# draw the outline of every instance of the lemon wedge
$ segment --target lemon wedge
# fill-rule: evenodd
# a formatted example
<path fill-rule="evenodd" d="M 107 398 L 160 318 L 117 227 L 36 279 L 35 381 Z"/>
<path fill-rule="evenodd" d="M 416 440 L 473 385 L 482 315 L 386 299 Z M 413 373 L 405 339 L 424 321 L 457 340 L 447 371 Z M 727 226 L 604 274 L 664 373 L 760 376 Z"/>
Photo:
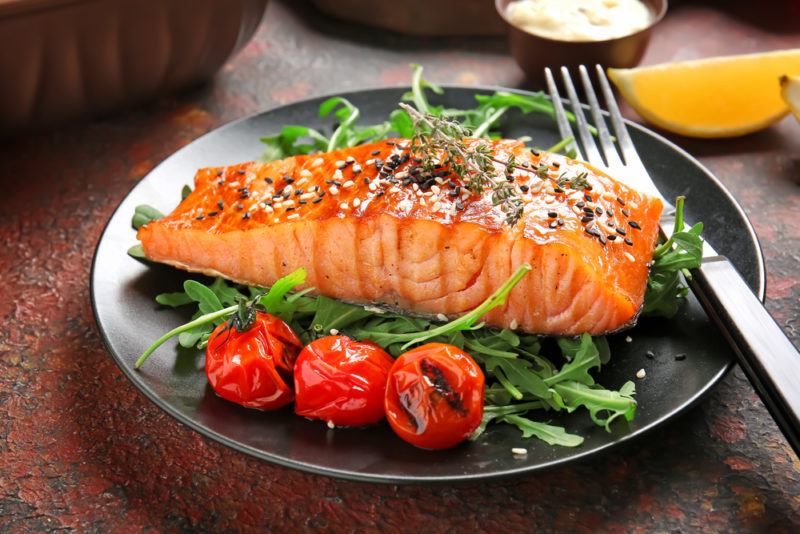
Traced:
<path fill-rule="evenodd" d="M 686 136 L 711 138 L 740 136 L 763 129 L 784 117 L 789 110 L 781 95 L 780 87 L 777 82 L 784 75 L 800 75 L 800 48 L 766 53 L 712 58 L 629 69 L 608 69 L 608 74 L 627 102 L 645 119 L 663 129 Z M 794 89 L 795 102 L 798 102 L 798 89 Z"/>
<path fill-rule="evenodd" d="M 800 121 L 800 76 L 797 75 L 793 76 L 783 76 L 780 81 L 781 85 L 781 94 L 784 100 L 792 111 L 797 119 Z"/>

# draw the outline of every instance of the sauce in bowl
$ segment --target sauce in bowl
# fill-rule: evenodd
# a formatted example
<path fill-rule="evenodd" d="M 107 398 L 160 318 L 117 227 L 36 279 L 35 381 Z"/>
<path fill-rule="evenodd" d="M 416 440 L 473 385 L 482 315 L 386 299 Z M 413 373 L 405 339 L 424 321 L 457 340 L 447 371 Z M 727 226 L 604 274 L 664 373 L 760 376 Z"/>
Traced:
<path fill-rule="evenodd" d="M 653 20 L 653 12 L 640 0 L 519 0 L 509 4 L 506 13 L 509 22 L 527 32 L 553 40 L 582 42 L 593 41 L 601 41 L 623 37 L 637 32 L 649 26 Z"/>

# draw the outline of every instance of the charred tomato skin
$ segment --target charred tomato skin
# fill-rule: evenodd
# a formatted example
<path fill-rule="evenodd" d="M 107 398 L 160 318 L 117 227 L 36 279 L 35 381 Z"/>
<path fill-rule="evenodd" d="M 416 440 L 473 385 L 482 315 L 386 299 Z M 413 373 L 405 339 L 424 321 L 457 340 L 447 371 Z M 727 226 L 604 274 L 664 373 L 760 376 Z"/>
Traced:
<path fill-rule="evenodd" d="M 444 449 L 452 447 L 467 439 L 480 424 L 483 416 L 485 378 L 482 371 L 469 354 L 452 345 L 440 343 L 428 343 L 407 352 L 398 357 L 391 369 L 387 383 L 384 406 L 387 420 L 397 435 L 411 444 L 424 449 Z"/>
<path fill-rule="evenodd" d="M 282 407 L 293 401 L 292 374 L 295 360 L 302 347 L 301 341 L 286 323 L 273 315 L 258 311 L 253 325 L 247 330 L 240 332 L 228 321 L 217 327 L 210 335 L 206 351 L 206 375 L 211 386 L 220 397 L 243 406 L 264 410 L 274 410 Z"/>
<path fill-rule="evenodd" d="M 298 355 L 294 368 L 295 400 L 295 414 L 305 417 L 330 422 L 337 426 L 357 427 L 377 423 L 384 418 L 384 396 L 387 378 L 394 361 L 381 347 L 369 341 L 357 341 L 345 336 L 337 335 L 320 338 L 307 345 Z"/>

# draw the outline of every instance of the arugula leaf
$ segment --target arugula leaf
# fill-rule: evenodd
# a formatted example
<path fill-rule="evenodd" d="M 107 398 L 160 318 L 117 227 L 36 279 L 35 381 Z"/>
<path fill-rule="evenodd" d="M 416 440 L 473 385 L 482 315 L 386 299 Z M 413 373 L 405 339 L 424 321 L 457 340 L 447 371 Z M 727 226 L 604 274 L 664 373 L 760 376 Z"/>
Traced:
<path fill-rule="evenodd" d="M 681 280 L 681 273 L 686 277 L 690 277 L 689 269 L 699 267 L 702 261 L 703 241 L 701 235 L 703 228 L 703 223 L 697 223 L 688 230 L 684 230 L 684 208 L 685 198 L 681 195 L 676 201 L 675 227 L 673 233 L 667 241 L 659 246 L 653 253 L 653 263 L 648 280 L 642 314 L 650 316 L 661 316 L 669 318 L 676 314 L 682 299 L 689 291 Z"/>
<path fill-rule="evenodd" d="M 131 246 L 127 251 L 127 254 L 132 257 L 138 259 L 142 259 L 146 260 L 147 259 L 142 246 L 140 242 L 139 244 Z"/>
<path fill-rule="evenodd" d="M 303 155 L 326 150 L 329 143 L 329 139 L 316 130 L 308 127 L 295 125 L 289 125 L 283 127 L 278 135 L 262 137 L 260 141 L 266 145 L 265 151 L 260 158 L 264 161 L 272 161 L 296 155 Z"/>
<path fill-rule="evenodd" d="M 135 209 L 132 219 L 132 225 L 134 229 L 138 230 L 141 226 L 164 217 L 164 214 L 152 206 L 146 205 L 138 205 Z"/>
<path fill-rule="evenodd" d="M 196 301 L 184 292 L 175 292 L 173 293 L 164 293 L 160 294 L 155 297 L 156 302 L 162 305 L 174 308 L 186 305 Z"/>
<path fill-rule="evenodd" d="M 181 191 L 181 200 L 185 200 L 192 192 L 192 188 L 188 185 L 184 185 Z"/>
<path fill-rule="evenodd" d="M 198 303 L 198 307 L 201 314 L 205 314 L 212 313 L 219 310 L 223 307 L 218 298 L 211 290 L 204 285 L 192 279 L 184 281 L 184 290 L 187 296 Z"/>
<path fill-rule="evenodd" d="M 527 360 L 490 357 L 484 360 L 485 369 L 494 375 L 516 400 L 521 400 L 524 392 L 543 399 L 549 399 L 551 395 L 547 384 L 533 369 L 533 364 Z"/>
<path fill-rule="evenodd" d="M 568 447 L 575 447 L 580 445 L 585 441 L 583 437 L 573 434 L 568 434 L 564 428 L 534 421 L 517 415 L 506 415 L 501 418 L 502 421 L 515 425 L 522 431 L 522 438 L 529 438 L 533 435 L 551 445 L 558 445 Z"/>
<path fill-rule="evenodd" d="M 569 411 L 573 410 L 580 406 L 587 408 L 593 421 L 610 432 L 610 423 L 620 416 L 629 421 L 633 419 L 637 405 L 633 397 L 635 393 L 635 385 L 630 381 L 625 383 L 619 391 L 608 390 L 601 386 L 591 385 L 568 379 L 553 386 Z M 602 418 L 602 412 L 608 415 Z"/>
<path fill-rule="evenodd" d="M 420 64 L 411 64 L 412 70 L 412 78 L 411 91 L 406 93 L 402 96 L 402 100 L 413 102 L 418 111 L 436 116 L 441 115 L 443 108 L 440 106 L 434 106 L 430 105 L 425 93 L 425 89 L 429 89 L 436 94 L 443 94 L 443 89 L 438 85 L 424 79 L 422 76 L 424 69 Z"/>
<path fill-rule="evenodd" d="M 560 371 L 549 378 L 545 379 L 545 383 L 552 386 L 566 380 L 571 380 L 590 385 L 594 384 L 594 378 L 589 374 L 589 370 L 595 367 L 599 368 L 601 363 L 598 349 L 593 342 L 592 337 L 588 334 L 582 334 L 580 337 L 580 344 L 577 350 L 573 353 L 574 345 L 574 341 L 564 338 L 559 338 L 558 341 L 559 346 L 565 356 L 572 354 L 572 359 L 565 364 Z"/>

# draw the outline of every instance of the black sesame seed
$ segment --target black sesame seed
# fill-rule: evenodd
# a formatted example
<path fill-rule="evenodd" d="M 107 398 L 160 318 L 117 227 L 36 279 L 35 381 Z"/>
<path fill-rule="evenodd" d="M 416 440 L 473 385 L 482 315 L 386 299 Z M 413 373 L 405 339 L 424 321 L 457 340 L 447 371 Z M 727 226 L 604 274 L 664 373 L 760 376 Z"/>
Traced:
<path fill-rule="evenodd" d="M 244 175 L 245 173 L 246 172 L 242 169 L 237 169 L 237 173 L 240 175 Z"/>
<path fill-rule="evenodd" d="M 312 202 L 314 204 L 321 202 L 324 199 L 320 196 L 313 199 Z"/>
<path fill-rule="evenodd" d="M 267 177 L 264 179 L 267 184 L 271 184 L 273 183 L 273 179 L 269 177 Z"/>
<path fill-rule="evenodd" d="M 208 213 L 209 218 L 210 217 L 213 217 L 217 215 L 219 213 L 216 211 L 212 211 Z"/>
<path fill-rule="evenodd" d="M 520 189 L 523 193 L 527 193 L 529 190 L 530 189 L 528 185 L 522 185 L 521 184 Z"/>
<path fill-rule="evenodd" d="M 512 175 L 508 175 L 507 174 L 506 179 L 509 182 L 513 182 L 515 181 L 515 177 Z"/>
<path fill-rule="evenodd" d="M 645 356 L 650 359 L 654 359 L 655 357 L 655 355 L 653 351 L 649 350 L 645 352 Z"/>
<path fill-rule="evenodd" d="M 552 211 L 547 213 L 548 217 L 553 218 L 557 218 L 558 215 L 557 212 Z"/>
<path fill-rule="evenodd" d="M 302 189 L 297 189 L 294 191 L 294 195 L 297 196 L 298 196 L 304 193 L 304 190 Z"/>
<path fill-rule="evenodd" d="M 606 245 L 606 238 L 604 236 L 600 235 L 599 234 L 598 238 L 600 242 L 602 245 Z"/>
<path fill-rule="evenodd" d="M 581 218 L 581 222 L 584 223 L 586 223 L 594 220 L 594 217 L 587 214 Z"/>
<path fill-rule="evenodd" d="M 285 211 L 288 212 L 293 211 L 296 209 L 293 207 L 287 207 Z"/>
<path fill-rule="evenodd" d="M 385 193 L 385 191 L 383 190 L 381 190 L 377 192 L 376 197 L 378 197 L 378 198 L 384 195 Z"/>
<path fill-rule="evenodd" d="M 533 149 L 530 149 L 531 154 L 535 156 L 539 156 L 541 154 L 538 151 L 532 148 Z"/>
<path fill-rule="evenodd" d="M 641 230 L 641 226 L 635 221 L 629 221 L 628 224 L 633 228 L 639 230 Z"/>
<path fill-rule="evenodd" d="M 291 197 L 291 192 L 286 191 L 282 196 L 283 199 L 289 199 L 290 195 Z"/>
<path fill-rule="evenodd" d="M 626 204 L 624 200 L 622 198 L 618 197 L 617 196 L 616 200 L 620 205 L 625 206 Z"/>
<path fill-rule="evenodd" d="M 376 156 L 380 154 L 382 152 L 378 149 L 374 150 L 371 153 L 372 156 Z"/>
<path fill-rule="evenodd" d="M 456 200 L 455 206 L 457 211 L 461 211 L 465 208 L 459 199 L 457 202 Z"/>
<path fill-rule="evenodd" d="M 623 236 L 627 235 L 626 234 L 626 232 L 624 229 L 620 228 L 616 228 L 615 231 L 619 234 Z"/>
<path fill-rule="evenodd" d="M 608 220 L 606 224 L 610 227 L 614 228 L 616 224 L 614 220 Z"/>
<path fill-rule="evenodd" d="M 400 158 L 399 163 L 402 164 L 408 162 L 410 159 L 410 155 L 407 153 L 406 153 Z"/>
<path fill-rule="evenodd" d="M 603 211 L 602 207 L 598 206 L 595 209 L 595 211 L 596 215 L 600 216 L 603 215 L 604 211 Z"/>
<path fill-rule="evenodd" d="M 578 202 L 574 205 L 579 208 L 583 208 L 585 206 L 585 202 L 581 201 Z"/>
<path fill-rule="evenodd" d="M 236 207 L 238 210 L 242 210 L 244 207 L 245 206 L 241 203 L 238 203 Z"/>
<path fill-rule="evenodd" d="M 204 215 L 203 214 L 199 214 L 196 218 L 196 220 L 202 220 L 204 219 Z"/>
<path fill-rule="evenodd" d="M 565 224 L 563 219 L 559 218 L 557 221 L 558 226 L 563 226 Z"/>
<path fill-rule="evenodd" d="M 307 201 L 305 199 L 301 199 L 297 202 L 301 205 L 303 205 L 307 204 Z"/>
<path fill-rule="evenodd" d="M 587 206 L 585 206 L 584 208 L 583 206 L 583 211 L 588 214 L 594 216 L 594 211 L 591 207 Z"/>
<path fill-rule="evenodd" d="M 564 193 L 564 190 L 559 187 L 555 187 L 557 188 L 554 188 L 554 192 L 557 193 Z"/>
<path fill-rule="evenodd" d="M 397 144 L 393 141 L 387 141 L 386 144 L 390 146 L 394 146 Z"/>
<path fill-rule="evenodd" d="M 219 200 L 217 203 L 218 209 L 222 210 L 224 207 L 224 202 L 223 200 Z"/>
<path fill-rule="evenodd" d="M 609 234 L 608 236 L 607 234 L 607 239 L 612 241 L 616 240 L 617 236 L 614 234 Z"/>
<path fill-rule="evenodd" d="M 369 185 L 370 181 L 368 177 L 367 179 L 366 176 L 363 180 L 363 182 L 365 185 Z"/>
<path fill-rule="evenodd" d="M 560 167 L 560 163 L 558 162 L 552 162 L 552 164 L 555 168 L 559 168 Z"/>
<path fill-rule="evenodd" d="M 447 193 L 450 197 L 454 198 L 458 196 L 457 192 L 455 190 L 451 190 Z"/>
<path fill-rule="evenodd" d="M 223 175 L 223 171 L 221 170 L 219 171 L 217 171 L 216 175 L 217 177 L 221 177 Z"/>
<path fill-rule="evenodd" d="M 287 185 L 288 184 L 292 184 L 294 181 L 295 180 L 291 177 L 285 174 L 283 178 Z"/>
<path fill-rule="evenodd" d="M 683 353 L 673 356 L 676 361 L 682 361 L 686 359 L 687 355 Z"/>
<path fill-rule="evenodd" d="M 622 209 L 621 211 L 622 213 L 626 218 L 630 216 L 630 212 L 626 209 Z"/>
<path fill-rule="evenodd" d="M 584 199 L 588 202 L 592 202 L 592 198 L 591 195 L 587 194 L 584 194 Z"/>
<path fill-rule="evenodd" d="M 631 246 L 633 245 L 633 243 L 630 238 L 625 238 L 624 242 L 625 242 L 626 245 Z"/>

